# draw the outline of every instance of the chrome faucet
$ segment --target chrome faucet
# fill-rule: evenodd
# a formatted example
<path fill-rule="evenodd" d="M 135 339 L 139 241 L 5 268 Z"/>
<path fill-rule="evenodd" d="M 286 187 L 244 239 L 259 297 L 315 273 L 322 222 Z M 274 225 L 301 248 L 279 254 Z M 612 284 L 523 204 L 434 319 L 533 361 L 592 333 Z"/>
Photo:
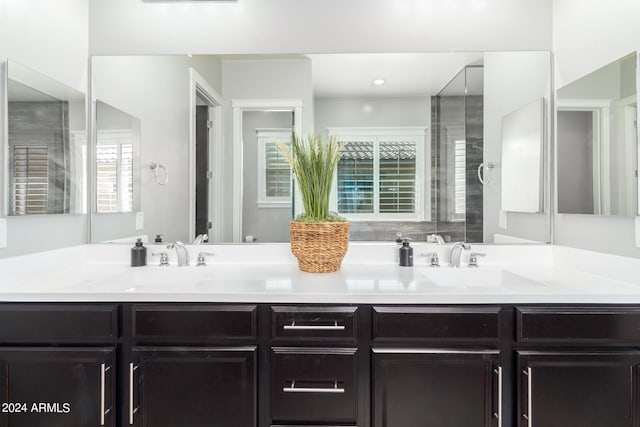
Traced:
<path fill-rule="evenodd" d="M 167 245 L 167 249 L 175 249 L 177 254 L 178 262 L 178 266 L 190 266 L 189 254 L 187 249 L 182 242 L 176 241 L 175 243 L 171 243 Z"/>
<path fill-rule="evenodd" d="M 437 234 L 431 234 L 427 236 L 427 243 L 435 243 L 439 245 L 445 244 L 445 241 L 441 235 Z"/>
<path fill-rule="evenodd" d="M 450 252 L 449 263 L 449 267 L 458 268 L 460 267 L 460 262 L 461 254 L 463 250 L 469 250 L 472 248 L 469 244 L 462 242 L 456 242 L 453 246 Z"/>
<path fill-rule="evenodd" d="M 209 239 L 207 234 L 198 234 L 192 243 L 194 245 L 199 245 L 208 242 L 208 238 Z"/>

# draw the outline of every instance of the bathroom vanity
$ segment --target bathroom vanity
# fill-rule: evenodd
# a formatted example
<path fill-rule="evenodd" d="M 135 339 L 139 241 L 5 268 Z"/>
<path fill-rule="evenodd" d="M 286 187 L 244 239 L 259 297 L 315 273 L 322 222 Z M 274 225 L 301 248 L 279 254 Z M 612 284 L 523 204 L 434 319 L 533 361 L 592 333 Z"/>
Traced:
<path fill-rule="evenodd" d="M 296 425 L 401 427 L 418 425 L 465 426 L 631 425 L 637 416 L 637 367 L 640 362 L 640 307 L 625 305 L 405 305 L 153 303 L 73 303 L 5 303 L 0 308 L 3 371 L 2 416 L 5 425 L 26 426 L 179 426 L 292 426 Z"/>
<path fill-rule="evenodd" d="M 217 262 L 203 268 L 150 266 L 130 269 L 118 247 L 92 245 L 37 256 L 37 273 L 29 277 L 18 277 L 20 259 L 2 262 L 10 282 L 0 286 L 0 358 L 3 363 L 1 421 L 11 426 L 235 426 L 412 427 L 417 425 L 464 426 L 634 425 L 638 418 L 637 371 L 640 360 L 640 285 L 632 280 L 638 266 L 636 260 L 547 246 L 482 247 L 488 254 L 480 268 L 429 268 L 424 259 L 412 269 L 392 264 L 395 245 L 353 245 L 340 272 L 328 274 L 302 274 L 286 255 L 287 245 L 260 245 L 252 247 L 215 246 Z M 586 266 L 603 257 L 623 273 L 606 276 L 586 267 L 582 271 L 571 264 L 580 259 Z M 238 263 L 247 250 L 263 264 Z M 442 247 L 417 245 L 418 254 L 423 250 Z M 87 264 L 71 264 L 84 258 Z"/>

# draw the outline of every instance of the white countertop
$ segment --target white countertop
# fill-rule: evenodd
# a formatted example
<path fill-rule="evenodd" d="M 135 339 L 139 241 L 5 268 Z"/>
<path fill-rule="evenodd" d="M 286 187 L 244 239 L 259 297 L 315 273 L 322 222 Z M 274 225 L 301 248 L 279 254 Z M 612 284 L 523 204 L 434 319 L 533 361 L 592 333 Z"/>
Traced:
<path fill-rule="evenodd" d="M 242 262 L 241 258 L 220 260 L 205 267 L 163 267 L 153 266 L 130 268 L 124 261 L 128 255 L 128 247 L 97 247 L 90 245 L 37 256 L 17 257 L 13 260 L 1 260 L 0 269 L 7 280 L 0 281 L 0 301 L 29 302 L 228 302 L 259 303 L 360 303 L 383 304 L 503 304 L 518 303 L 597 304 L 640 304 L 640 284 L 632 279 L 640 274 L 640 261 L 632 259 L 604 259 L 605 263 L 616 264 L 617 271 L 626 269 L 626 275 L 614 274 L 606 275 L 599 271 L 585 271 L 575 267 L 576 258 L 590 264 L 589 255 L 581 251 L 575 255 L 563 248 L 554 258 L 546 255 L 553 247 L 523 248 L 483 247 L 494 259 L 477 268 L 429 268 L 424 260 L 418 260 L 415 267 L 398 267 L 393 262 L 393 247 L 356 247 L 337 273 L 317 274 L 300 272 L 290 258 L 252 258 L 263 262 Z M 532 255 L 526 264 L 513 262 L 523 257 L 499 258 L 500 251 Z M 28 274 L 23 270 L 35 261 L 40 264 Z M 274 248 L 263 247 L 253 251 L 274 253 Z M 602 254 L 593 253 L 596 258 L 602 263 Z M 232 252 L 228 246 L 217 251 Z M 240 254 L 246 255 L 241 248 L 235 248 Z"/>

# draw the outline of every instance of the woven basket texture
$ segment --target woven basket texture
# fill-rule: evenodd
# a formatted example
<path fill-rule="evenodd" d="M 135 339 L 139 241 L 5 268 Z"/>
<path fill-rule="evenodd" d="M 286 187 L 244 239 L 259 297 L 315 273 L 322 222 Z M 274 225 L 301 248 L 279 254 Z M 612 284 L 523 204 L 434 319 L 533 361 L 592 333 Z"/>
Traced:
<path fill-rule="evenodd" d="M 299 269 L 304 272 L 319 273 L 334 272 L 340 269 L 342 260 L 347 252 L 349 237 L 349 222 L 333 222 L 309 223 L 290 221 L 290 237 L 291 251 L 298 260 Z"/>

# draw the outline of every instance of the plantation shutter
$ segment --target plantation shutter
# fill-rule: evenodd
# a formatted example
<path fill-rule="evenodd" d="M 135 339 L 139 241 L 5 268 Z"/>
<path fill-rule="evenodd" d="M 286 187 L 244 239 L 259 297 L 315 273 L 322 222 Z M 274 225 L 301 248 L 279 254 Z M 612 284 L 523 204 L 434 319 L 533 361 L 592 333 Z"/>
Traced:
<path fill-rule="evenodd" d="M 265 157 L 265 189 L 267 197 L 289 197 L 291 193 L 291 169 L 287 160 L 280 153 L 275 142 L 269 141 L 264 143 Z M 289 146 L 288 142 L 286 145 Z"/>
<path fill-rule="evenodd" d="M 48 146 L 22 145 L 20 146 L 14 146 L 13 153 L 14 160 L 13 177 L 14 194 L 13 205 L 15 215 L 36 214 L 47 214 L 48 202 L 49 169 Z"/>
<path fill-rule="evenodd" d="M 343 141 L 343 155 L 338 164 L 337 172 L 338 198 L 338 209 L 340 213 L 373 213 L 375 209 L 374 196 L 374 141 Z"/>
<path fill-rule="evenodd" d="M 379 141 L 379 148 L 379 213 L 415 213 L 416 205 L 416 145 L 414 141 Z"/>
<path fill-rule="evenodd" d="M 118 212 L 117 170 L 118 146 L 114 144 L 108 145 L 98 145 L 96 148 L 96 166 L 97 188 L 97 212 L 102 213 Z"/>
<path fill-rule="evenodd" d="M 455 172 L 454 187 L 454 212 L 456 217 L 459 218 L 464 219 L 466 211 L 466 147 L 465 140 L 456 140 L 454 146 L 454 168 Z"/>
<path fill-rule="evenodd" d="M 133 166 L 134 148 L 132 131 L 128 129 L 102 130 L 98 133 L 99 143 L 96 147 L 96 179 L 97 183 L 96 210 L 101 213 L 128 212 L 133 212 Z"/>

